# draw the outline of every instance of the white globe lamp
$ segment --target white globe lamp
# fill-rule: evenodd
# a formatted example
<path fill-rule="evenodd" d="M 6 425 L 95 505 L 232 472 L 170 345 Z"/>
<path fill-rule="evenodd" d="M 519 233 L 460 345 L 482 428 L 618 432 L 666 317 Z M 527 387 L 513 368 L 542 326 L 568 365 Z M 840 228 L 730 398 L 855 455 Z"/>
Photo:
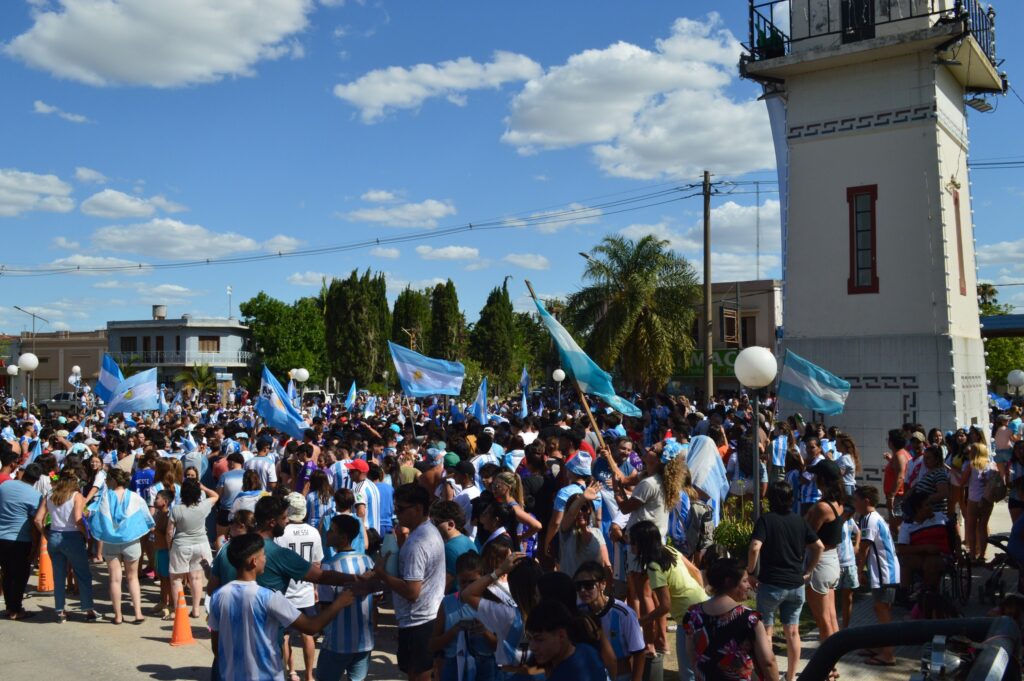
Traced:
<path fill-rule="evenodd" d="M 14 365 L 10 365 L 6 367 L 7 374 L 13 377 L 18 375 L 19 369 L 15 363 Z"/>
<path fill-rule="evenodd" d="M 1024 386 L 1024 370 L 1016 369 L 1009 372 L 1007 376 L 1007 383 L 1014 388 L 1016 393 L 1019 397 L 1021 387 Z"/>
<path fill-rule="evenodd" d="M 31 372 L 37 369 L 39 364 L 39 359 L 35 354 L 28 352 L 19 356 L 17 363 L 20 370 L 28 372 Z"/>
<path fill-rule="evenodd" d="M 293 377 L 297 382 L 302 383 L 306 382 L 309 378 L 309 371 L 303 367 L 298 369 L 294 370 Z"/>
<path fill-rule="evenodd" d="M 561 412 L 561 386 L 566 377 L 565 371 L 560 368 L 556 368 L 552 373 L 552 379 L 557 383 L 558 389 L 558 411 Z"/>
<path fill-rule="evenodd" d="M 765 347 L 752 346 L 742 350 L 737 356 L 734 366 L 735 375 L 741 384 L 752 389 L 753 423 L 754 428 L 752 442 L 753 469 L 755 476 L 753 507 L 753 518 L 755 522 L 759 516 L 761 504 L 760 497 L 760 459 L 759 455 L 760 433 L 759 390 L 773 382 L 777 373 L 777 362 L 773 353 Z"/>
<path fill-rule="evenodd" d="M 81 374 L 81 367 L 78 365 L 74 365 L 71 370 L 72 374 L 79 375 Z"/>

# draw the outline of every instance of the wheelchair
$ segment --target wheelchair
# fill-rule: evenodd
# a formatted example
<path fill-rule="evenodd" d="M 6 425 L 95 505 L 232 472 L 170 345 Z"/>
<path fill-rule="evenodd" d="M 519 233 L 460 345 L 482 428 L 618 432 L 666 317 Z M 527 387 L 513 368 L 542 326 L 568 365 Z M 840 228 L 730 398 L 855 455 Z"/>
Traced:
<path fill-rule="evenodd" d="M 958 603 L 962 606 L 969 602 L 972 589 L 972 569 L 970 556 L 963 547 L 963 543 L 955 520 L 949 520 L 946 526 L 951 553 L 944 557 L 945 567 L 940 584 L 940 594 L 952 603 Z"/>
<path fill-rule="evenodd" d="M 979 597 L 982 603 L 988 602 L 993 605 L 1000 603 L 1007 592 L 1007 585 L 1012 583 L 1012 577 L 1004 574 L 1007 569 L 1017 570 L 1019 577 L 1021 567 L 1014 558 L 1007 553 L 1007 547 L 1009 540 L 1009 535 L 1004 533 L 989 536 L 987 543 L 1000 551 L 989 564 L 991 573 L 982 586 Z M 1018 592 L 1020 589 L 1020 583 L 1018 583 Z"/>

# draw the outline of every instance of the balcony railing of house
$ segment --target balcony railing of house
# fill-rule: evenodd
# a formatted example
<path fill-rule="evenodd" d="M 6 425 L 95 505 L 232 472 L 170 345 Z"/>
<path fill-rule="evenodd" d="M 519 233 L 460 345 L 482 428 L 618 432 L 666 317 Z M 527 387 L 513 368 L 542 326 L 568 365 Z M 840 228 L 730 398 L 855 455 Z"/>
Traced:
<path fill-rule="evenodd" d="M 964 23 L 967 32 L 975 38 L 992 64 L 996 66 L 995 10 L 977 0 L 749 0 L 749 32 L 747 48 L 750 61 L 759 61 L 789 55 L 801 41 L 839 35 L 842 43 L 851 43 L 875 37 L 877 28 L 901 22 L 934 17 L 932 24 Z"/>
<path fill-rule="evenodd" d="M 184 366 L 201 365 L 208 365 L 212 367 L 232 365 L 245 365 L 249 363 L 253 353 L 247 351 L 225 352 L 207 352 L 127 351 L 110 353 L 119 364 L 129 364 L 150 366 L 163 365 L 180 365 Z"/>

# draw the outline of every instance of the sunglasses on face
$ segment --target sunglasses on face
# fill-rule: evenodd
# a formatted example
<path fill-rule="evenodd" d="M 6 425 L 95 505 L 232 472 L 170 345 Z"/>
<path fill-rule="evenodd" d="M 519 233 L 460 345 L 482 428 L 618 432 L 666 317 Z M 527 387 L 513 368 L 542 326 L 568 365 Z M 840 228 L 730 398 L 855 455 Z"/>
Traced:
<path fill-rule="evenodd" d="M 575 582 L 575 586 L 577 591 L 589 591 L 593 589 L 599 582 L 596 580 L 580 580 Z"/>

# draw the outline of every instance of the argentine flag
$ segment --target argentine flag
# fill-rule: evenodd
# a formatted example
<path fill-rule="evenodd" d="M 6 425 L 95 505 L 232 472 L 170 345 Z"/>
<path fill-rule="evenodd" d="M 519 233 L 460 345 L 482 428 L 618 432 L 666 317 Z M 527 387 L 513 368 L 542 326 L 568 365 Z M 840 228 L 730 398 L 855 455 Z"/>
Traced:
<path fill-rule="evenodd" d="M 809 408 L 826 415 L 834 415 L 842 413 L 851 388 L 851 384 L 803 358 L 790 350 L 787 350 L 779 380 L 778 396 Z"/>
<path fill-rule="evenodd" d="M 363 414 L 364 418 L 370 417 L 376 413 L 377 397 L 370 397 L 365 404 Z"/>
<path fill-rule="evenodd" d="M 353 381 L 347 394 L 345 399 L 344 406 L 346 410 L 351 410 L 351 409 L 355 402 L 356 396 L 356 383 L 357 382 Z"/>
<path fill-rule="evenodd" d="M 155 367 L 125 379 L 118 385 L 109 402 L 106 410 L 107 414 L 126 413 L 155 410 L 159 409 L 159 401 L 157 383 L 157 371 Z"/>
<path fill-rule="evenodd" d="M 521 377 L 521 381 L 520 383 L 522 391 L 520 418 L 526 419 L 528 415 L 527 395 L 529 388 L 529 377 L 526 366 L 524 366 Z"/>
<path fill-rule="evenodd" d="M 477 395 L 473 403 L 468 410 L 468 414 L 474 417 L 482 424 L 486 424 L 488 416 L 487 413 L 487 378 L 484 377 L 479 387 Z"/>
<path fill-rule="evenodd" d="M 262 372 L 262 380 L 259 397 L 255 406 L 256 411 L 270 427 L 287 434 L 295 439 L 302 440 L 305 431 L 309 426 L 302 418 L 294 406 L 288 400 L 287 395 L 281 385 L 265 365 Z"/>
<path fill-rule="evenodd" d="M 114 359 L 110 355 L 105 353 L 103 357 L 97 383 L 94 392 L 104 403 L 109 403 L 118 387 L 125 379 L 119 367 Z"/>
<path fill-rule="evenodd" d="M 561 324 L 550 315 L 539 300 L 535 300 L 540 319 L 551 334 L 557 347 L 563 367 L 569 375 L 573 376 L 583 392 L 597 396 L 610 406 L 624 415 L 636 417 L 641 416 L 641 410 L 633 404 L 615 393 L 610 374 L 601 369 L 579 346 Z"/>
<path fill-rule="evenodd" d="M 287 388 L 287 395 L 289 400 L 294 406 L 299 407 L 299 399 L 295 383 L 293 379 L 290 379 Z"/>
<path fill-rule="evenodd" d="M 460 363 L 427 357 L 407 348 L 388 342 L 398 376 L 404 393 L 411 397 L 425 397 L 438 394 L 449 395 L 460 395 L 466 368 Z"/>
<path fill-rule="evenodd" d="M 147 504 L 138 494 L 129 490 L 124 490 L 123 497 L 119 500 L 113 490 L 105 489 L 98 494 L 95 501 L 90 505 L 89 528 L 91 535 L 98 540 L 113 544 L 126 544 L 131 543 L 148 534 L 155 525 Z"/>

